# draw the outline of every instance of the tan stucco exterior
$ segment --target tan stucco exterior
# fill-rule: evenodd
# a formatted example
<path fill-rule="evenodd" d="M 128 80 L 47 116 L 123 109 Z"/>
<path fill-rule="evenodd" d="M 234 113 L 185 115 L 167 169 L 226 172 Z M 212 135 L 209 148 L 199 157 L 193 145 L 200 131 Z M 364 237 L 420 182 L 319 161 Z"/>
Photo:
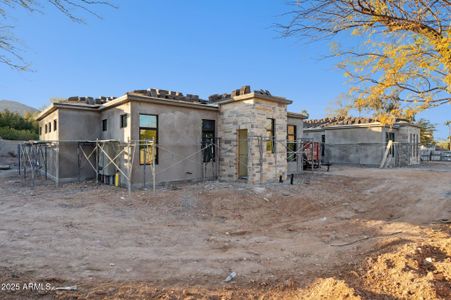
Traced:
<path fill-rule="evenodd" d="M 419 141 L 414 141 L 410 139 L 412 134 L 419 138 L 420 131 L 418 127 L 406 122 L 401 122 L 390 126 L 376 122 L 372 123 L 364 124 L 342 125 L 328 126 L 321 128 L 304 128 L 304 138 L 310 138 L 317 142 L 321 142 L 324 149 L 324 154 L 323 161 L 335 164 L 352 164 L 370 166 L 380 166 L 386 151 L 387 142 L 385 134 L 390 133 L 394 134 L 396 156 L 398 160 L 389 160 L 388 164 L 392 166 L 396 166 L 415 165 L 420 163 L 419 155 L 416 155 L 415 149 L 419 147 Z M 322 142 L 325 137 L 325 143 Z"/>
<path fill-rule="evenodd" d="M 58 125 L 57 131 L 39 135 L 42 141 L 58 141 L 58 172 L 53 172 L 64 181 L 74 181 L 80 174 L 82 179 L 96 177 L 87 162 L 82 162 L 81 174 L 78 173 L 78 141 L 112 140 L 126 142 L 139 140 L 139 114 L 158 115 L 158 162 L 156 166 L 156 183 L 179 181 L 196 181 L 202 178 L 212 178 L 216 176 L 224 180 L 237 180 L 237 148 L 230 151 L 219 150 L 223 145 L 228 144 L 237 147 L 236 130 L 246 128 L 252 137 L 267 135 L 265 124 L 267 118 L 273 118 L 275 122 L 275 132 L 276 144 L 274 153 L 263 151 L 263 173 L 260 167 L 261 162 L 257 154 L 259 150 L 257 142 L 249 144 L 248 182 L 255 183 L 279 180 L 280 176 L 286 178 L 288 171 L 286 151 L 287 121 L 287 105 L 292 102 L 283 98 L 253 93 L 232 97 L 223 102 L 213 104 L 197 103 L 167 99 L 159 99 L 128 92 L 123 96 L 103 104 L 56 103 L 41 113 L 38 118 L 40 126 L 55 120 Z M 201 144 L 202 140 L 202 119 L 215 121 L 217 142 L 216 149 L 219 158 L 214 163 L 202 164 Z M 152 179 L 151 167 L 139 164 L 139 147 L 135 147 L 132 178 L 133 185 L 141 186 L 145 180 L 148 184 Z M 298 137 L 302 136 L 303 115 L 292 113 L 289 120 L 298 127 L 297 131 Z M 121 167 L 130 162 L 133 154 L 126 150 L 124 159 L 115 161 Z M 120 122 L 120 115 L 127 115 L 127 126 L 121 129 Z M 107 129 L 102 131 L 102 120 L 107 120 Z M 109 170 L 104 169 L 100 174 L 111 175 Z M 126 182 L 122 175 L 121 182 Z"/>

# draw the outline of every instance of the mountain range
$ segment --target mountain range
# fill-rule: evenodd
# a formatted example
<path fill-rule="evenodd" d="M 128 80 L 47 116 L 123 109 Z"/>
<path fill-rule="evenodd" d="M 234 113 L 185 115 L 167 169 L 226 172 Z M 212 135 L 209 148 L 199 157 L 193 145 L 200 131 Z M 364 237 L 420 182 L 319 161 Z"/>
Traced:
<path fill-rule="evenodd" d="M 35 108 L 16 101 L 6 100 L 0 100 L 0 112 L 3 111 L 7 110 L 11 112 L 20 113 L 18 114 L 23 115 L 27 112 L 34 113 L 39 111 Z"/>

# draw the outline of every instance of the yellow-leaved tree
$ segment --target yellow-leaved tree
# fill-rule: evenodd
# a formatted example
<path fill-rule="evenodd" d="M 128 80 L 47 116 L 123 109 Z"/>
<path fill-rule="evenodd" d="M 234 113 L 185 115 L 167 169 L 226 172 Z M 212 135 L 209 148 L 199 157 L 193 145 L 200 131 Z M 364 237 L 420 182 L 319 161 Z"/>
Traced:
<path fill-rule="evenodd" d="M 349 39 L 346 33 L 358 40 L 358 45 L 347 49 L 335 46 L 332 54 L 343 58 L 339 66 L 352 83 L 348 97 L 352 100 L 346 104 L 348 108 L 371 113 L 384 123 L 392 123 L 397 118 L 405 118 L 412 119 L 418 112 L 433 107 L 451 104 L 451 1 L 445 0 L 299 0 L 292 3 L 296 8 L 289 14 L 293 17 L 288 24 L 280 25 L 285 36 L 298 36 L 310 38 L 332 38 Z"/>

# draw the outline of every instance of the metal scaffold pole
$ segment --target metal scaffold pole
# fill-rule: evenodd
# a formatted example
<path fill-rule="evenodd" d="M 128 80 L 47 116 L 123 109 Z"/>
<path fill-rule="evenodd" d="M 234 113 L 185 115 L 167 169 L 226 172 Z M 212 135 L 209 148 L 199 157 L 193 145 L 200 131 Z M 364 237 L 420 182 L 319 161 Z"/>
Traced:
<path fill-rule="evenodd" d="M 259 158 L 260 176 L 260 184 L 264 183 L 263 182 L 263 164 L 264 148 L 263 137 L 259 136 L 261 137 L 258 137 L 259 141 L 259 153 L 260 157 Z"/>
<path fill-rule="evenodd" d="M 99 155 L 98 142 L 98 138 L 95 143 L 95 154 L 96 152 L 95 160 L 95 164 L 96 180 L 96 184 L 100 183 L 99 182 Z"/>
<path fill-rule="evenodd" d="M 156 147 L 157 147 L 155 139 L 153 139 L 152 142 L 152 167 L 153 185 L 153 192 L 157 191 L 156 190 L 156 161 L 155 163 L 156 157 Z"/>

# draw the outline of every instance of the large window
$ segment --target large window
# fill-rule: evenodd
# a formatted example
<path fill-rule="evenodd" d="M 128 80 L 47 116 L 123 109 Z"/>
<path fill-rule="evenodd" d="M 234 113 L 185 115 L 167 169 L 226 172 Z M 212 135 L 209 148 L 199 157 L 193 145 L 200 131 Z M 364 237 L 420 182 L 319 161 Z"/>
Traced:
<path fill-rule="evenodd" d="M 120 128 L 126 128 L 128 124 L 128 114 L 124 114 L 120 115 Z"/>
<path fill-rule="evenodd" d="M 55 132 L 57 129 L 57 120 L 54 120 L 53 123 L 53 127 Z"/>
<path fill-rule="evenodd" d="M 275 119 L 269 118 L 268 118 L 265 126 L 267 134 L 267 138 L 266 149 L 268 152 L 275 153 Z"/>
<path fill-rule="evenodd" d="M 297 157 L 297 152 L 296 154 L 297 148 L 297 143 L 296 139 L 297 133 L 297 129 L 296 125 L 288 125 L 287 128 L 287 161 L 292 162 L 292 161 L 296 161 Z"/>
<path fill-rule="evenodd" d="M 203 119 L 202 122 L 202 144 L 203 162 L 206 163 L 211 161 L 215 161 L 215 122 L 214 120 L 209 120 Z"/>
<path fill-rule="evenodd" d="M 153 141 L 158 144 L 158 115 L 140 114 L 139 117 L 139 139 L 142 141 Z M 139 159 L 141 165 L 148 164 L 152 164 L 152 148 L 145 145 L 140 145 L 139 152 Z M 155 163 L 158 164 L 158 149 L 155 144 L 154 148 L 156 152 L 155 159 Z"/>
<path fill-rule="evenodd" d="M 102 131 L 107 131 L 107 119 L 103 119 L 102 122 Z"/>

